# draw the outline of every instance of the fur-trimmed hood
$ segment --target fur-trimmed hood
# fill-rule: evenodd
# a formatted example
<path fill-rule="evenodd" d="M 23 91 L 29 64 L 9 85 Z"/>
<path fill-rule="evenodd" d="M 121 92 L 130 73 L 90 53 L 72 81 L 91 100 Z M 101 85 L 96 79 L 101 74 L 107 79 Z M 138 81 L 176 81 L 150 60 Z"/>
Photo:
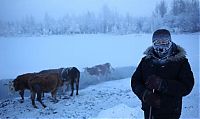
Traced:
<path fill-rule="evenodd" d="M 175 61 L 179 61 L 184 58 L 186 57 L 186 51 L 181 46 L 177 45 L 174 43 L 172 43 L 172 49 L 171 53 L 167 58 L 166 60 Z M 144 55 L 146 55 L 145 59 L 146 57 L 146 59 L 151 58 L 153 58 L 160 59 L 155 56 L 153 46 L 149 46 L 151 47 L 148 47 L 144 53 Z"/>

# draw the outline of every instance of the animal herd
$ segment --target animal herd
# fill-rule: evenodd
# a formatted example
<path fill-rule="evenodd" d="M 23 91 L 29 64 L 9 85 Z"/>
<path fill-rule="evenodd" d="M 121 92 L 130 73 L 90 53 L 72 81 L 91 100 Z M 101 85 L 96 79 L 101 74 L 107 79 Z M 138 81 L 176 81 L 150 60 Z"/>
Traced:
<path fill-rule="evenodd" d="M 41 98 L 44 93 L 48 93 L 50 92 L 54 102 L 58 102 L 58 100 L 56 98 L 57 91 L 60 86 L 61 88 L 64 84 L 68 85 L 69 83 L 71 88 L 71 92 L 70 96 L 73 96 L 74 88 L 74 82 L 76 85 L 76 95 L 78 95 L 79 86 L 80 72 L 76 67 L 70 67 L 68 68 L 64 68 L 45 70 L 41 71 L 37 73 L 28 73 L 21 75 L 17 76 L 17 78 L 12 81 L 12 89 L 16 91 L 19 91 L 19 95 L 21 96 L 21 102 L 24 102 L 24 90 L 28 89 L 31 93 L 31 98 L 32 104 L 34 108 L 38 108 L 37 107 L 35 103 L 35 98 L 37 94 L 37 102 L 38 100 L 45 109 L 46 105 L 42 102 Z"/>

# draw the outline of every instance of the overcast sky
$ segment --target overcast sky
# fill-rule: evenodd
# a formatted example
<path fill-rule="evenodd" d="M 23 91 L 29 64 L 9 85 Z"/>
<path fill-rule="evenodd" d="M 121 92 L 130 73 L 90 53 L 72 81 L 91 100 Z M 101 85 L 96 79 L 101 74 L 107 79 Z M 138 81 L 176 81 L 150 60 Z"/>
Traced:
<path fill-rule="evenodd" d="M 110 9 L 115 10 L 121 13 L 128 13 L 135 16 L 151 16 L 152 12 L 154 9 L 156 4 L 158 4 L 160 0 L 0 0 L 0 20 L 4 21 L 13 20 L 19 20 L 23 18 L 28 15 L 30 16 L 31 15 L 38 20 L 43 20 L 45 12 L 46 13 L 47 13 L 55 18 L 59 18 L 64 16 L 68 13 L 69 14 L 81 14 L 90 11 L 97 13 L 102 9 L 102 6 L 107 5 Z"/>

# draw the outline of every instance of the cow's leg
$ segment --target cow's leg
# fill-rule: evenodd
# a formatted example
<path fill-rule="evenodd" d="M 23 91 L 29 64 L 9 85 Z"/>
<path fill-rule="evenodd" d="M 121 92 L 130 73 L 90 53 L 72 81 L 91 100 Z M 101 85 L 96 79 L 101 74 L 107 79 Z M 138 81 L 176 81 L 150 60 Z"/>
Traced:
<path fill-rule="evenodd" d="M 42 92 L 42 96 L 44 99 L 44 92 Z"/>
<path fill-rule="evenodd" d="M 71 83 L 71 92 L 70 96 L 73 96 L 74 88 L 74 80 L 71 80 L 70 85 Z"/>
<path fill-rule="evenodd" d="M 31 96 L 32 104 L 34 108 L 38 108 L 37 107 L 35 104 L 35 97 L 36 93 L 35 92 L 31 92 Z"/>
<path fill-rule="evenodd" d="M 68 83 L 66 83 L 66 91 L 65 89 L 66 95 L 69 90 L 70 84 Z"/>
<path fill-rule="evenodd" d="M 34 89 L 35 89 L 37 93 L 37 101 L 39 101 L 43 94 L 43 98 L 44 96 L 44 92 L 40 90 L 42 90 L 40 85 L 36 84 L 35 86 L 34 84 Z M 40 93 L 41 97 L 38 97 L 39 96 L 38 93 Z"/>
<path fill-rule="evenodd" d="M 20 103 L 23 103 L 24 101 L 24 90 L 20 90 L 19 93 L 19 94 L 21 97 Z"/>
<path fill-rule="evenodd" d="M 56 97 L 57 90 L 53 91 L 51 93 L 54 103 L 57 103 L 58 101 Z"/>
<path fill-rule="evenodd" d="M 61 97 L 64 93 L 63 92 L 63 88 L 64 86 L 60 87 L 58 87 L 57 94 L 57 95 L 59 98 L 60 100 L 61 98 Z"/>
<path fill-rule="evenodd" d="M 38 92 L 37 95 L 37 99 L 45 109 L 46 105 L 42 102 L 41 98 L 42 96 L 42 92 Z"/>
<path fill-rule="evenodd" d="M 79 85 L 79 78 L 77 78 L 76 81 L 76 95 L 78 95 Z"/>

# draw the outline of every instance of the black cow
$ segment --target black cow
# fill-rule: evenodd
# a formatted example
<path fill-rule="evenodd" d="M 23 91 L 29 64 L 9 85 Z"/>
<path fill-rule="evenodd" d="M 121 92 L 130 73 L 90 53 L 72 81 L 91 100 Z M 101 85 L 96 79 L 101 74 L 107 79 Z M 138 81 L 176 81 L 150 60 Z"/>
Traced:
<path fill-rule="evenodd" d="M 76 67 L 69 67 L 71 68 L 66 68 L 62 70 L 61 75 L 62 80 L 65 82 L 67 83 L 65 84 L 70 84 L 71 86 L 71 92 L 70 96 L 73 96 L 74 87 L 74 83 L 76 83 L 76 95 L 78 95 L 79 86 L 80 72 Z"/>

